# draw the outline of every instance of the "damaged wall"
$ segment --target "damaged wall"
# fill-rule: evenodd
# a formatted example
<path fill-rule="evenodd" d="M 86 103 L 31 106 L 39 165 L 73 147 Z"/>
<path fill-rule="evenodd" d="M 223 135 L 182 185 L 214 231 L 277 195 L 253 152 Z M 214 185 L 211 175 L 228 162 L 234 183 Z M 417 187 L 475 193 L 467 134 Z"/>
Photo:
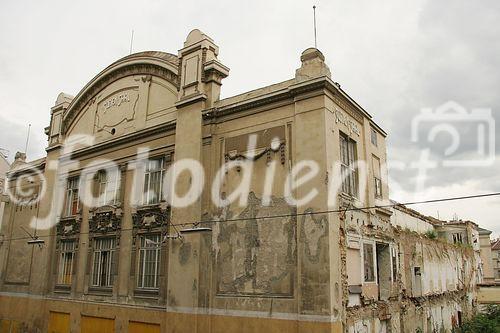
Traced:
<path fill-rule="evenodd" d="M 425 221 L 425 217 L 409 213 L 404 209 L 394 208 L 398 215 L 398 224 L 387 225 L 382 219 L 367 228 L 361 213 L 346 214 L 350 231 L 347 243 L 347 269 L 349 288 L 349 298 L 347 324 L 350 332 L 417 332 L 449 332 L 465 318 L 470 316 L 476 311 L 474 301 L 476 297 L 477 268 L 479 255 L 472 245 L 462 244 L 452 244 L 443 239 L 432 239 L 424 226 L 434 226 L 430 221 Z M 365 260 L 366 252 L 362 250 L 364 244 L 372 245 L 376 253 L 373 265 L 376 273 L 375 281 L 366 281 L 366 265 L 371 262 Z M 387 298 L 384 285 L 388 279 L 390 270 L 392 291 Z M 417 217 L 423 224 L 414 226 L 420 233 L 411 230 L 405 226 L 410 225 Z M 386 260 L 385 248 L 390 247 L 390 260 Z M 406 216 L 409 221 L 403 221 Z M 357 288 L 358 282 L 361 288 Z"/>

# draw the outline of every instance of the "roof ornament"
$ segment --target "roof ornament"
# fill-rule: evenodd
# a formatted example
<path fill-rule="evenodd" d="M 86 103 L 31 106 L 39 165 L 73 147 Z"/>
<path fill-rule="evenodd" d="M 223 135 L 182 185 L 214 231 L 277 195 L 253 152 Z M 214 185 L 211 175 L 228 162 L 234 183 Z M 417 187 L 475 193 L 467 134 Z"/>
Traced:
<path fill-rule="evenodd" d="M 316 7 L 317 6 L 313 5 L 313 11 L 314 27 L 314 46 L 317 50 L 317 38 L 316 21 Z"/>

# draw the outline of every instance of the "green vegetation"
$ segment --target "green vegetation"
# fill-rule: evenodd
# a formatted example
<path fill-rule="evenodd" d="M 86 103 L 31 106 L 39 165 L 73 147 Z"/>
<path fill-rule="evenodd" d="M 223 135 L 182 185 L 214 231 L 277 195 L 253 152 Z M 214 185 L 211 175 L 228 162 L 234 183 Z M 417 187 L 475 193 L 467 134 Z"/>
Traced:
<path fill-rule="evenodd" d="M 437 239 L 438 236 L 435 230 L 429 230 L 425 232 L 425 237 L 429 238 L 430 239 Z"/>
<path fill-rule="evenodd" d="M 500 305 L 489 305 L 484 313 L 479 314 L 470 320 L 464 322 L 460 328 L 454 329 L 453 333 L 500 333 Z"/>

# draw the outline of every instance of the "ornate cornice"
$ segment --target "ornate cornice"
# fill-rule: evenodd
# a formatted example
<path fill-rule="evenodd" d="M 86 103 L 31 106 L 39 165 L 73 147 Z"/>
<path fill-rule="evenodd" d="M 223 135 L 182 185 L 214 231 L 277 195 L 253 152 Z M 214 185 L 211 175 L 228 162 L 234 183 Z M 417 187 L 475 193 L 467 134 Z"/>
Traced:
<path fill-rule="evenodd" d="M 350 115 L 358 121 L 362 122 L 363 117 L 371 119 L 370 115 L 351 100 L 343 91 L 338 84 L 326 77 L 319 77 L 306 81 L 300 82 L 279 90 L 250 99 L 241 101 L 236 103 L 220 107 L 216 107 L 206 110 L 203 114 L 204 120 L 212 120 L 251 109 L 262 107 L 270 104 L 289 101 L 289 103 L 294 103 L 295 99 L 304 94 L 323 91 L 324 93 L 329 92 L 332 99 L 344 109 Z"/>
<path fill-rule="evenodd" d="M 68 154 L 61 156 L 61 161 L 63 161 L 71 158 L 74 159 L 83 157 L 96 152 L 102 153 L 104 150 L 109 149 L 125 144 L 132 142 L 136 142 L 141 139 L 155 135 L 162 134 L 167 134 L 175 130 L 176 126 L 176 121 L 171 122 L 162 124 L 152 127 L 147 128 L 142 130 L 130 133 L 109 141 L 102 142 L 88 147 L 82 148 Z"/>

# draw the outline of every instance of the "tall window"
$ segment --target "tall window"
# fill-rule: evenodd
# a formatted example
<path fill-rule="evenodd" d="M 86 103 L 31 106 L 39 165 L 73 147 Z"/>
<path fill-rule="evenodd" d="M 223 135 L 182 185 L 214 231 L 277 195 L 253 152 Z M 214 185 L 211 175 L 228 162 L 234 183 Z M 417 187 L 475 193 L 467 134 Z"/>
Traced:
<path fill-rule="evenodd" d="M 163 185 L 165 170 L 165 163 L 164 158 L 159 158 L 155 159 L 147 160 L 146 165 L 144 183 L 143 204 L 149 205 L 150 204 L 155 204 L 160 202 L 162 198 Z"/>
<path fill-rule="evenodd" d="M 357 182 L 358 184 L 357 176 L 357 172 L 355 167 L 355 163 L 357 159 L 356 142 L 345 135 L 341 133 L 340 138 L 341 167 L 342 179 L 342 191 L 352 196 L 357 196 Z"/>
<path fill-rule="evenodd" d="M 75 240 L 65 240 L 60 242 L 60 253 L 59 262 L 58 277 L 57 282 L 61 285 L 70 285 L 72 281 L 72 275 L 74 258 L 75 244 Z"/>
<path fill-rule="evenodd" d="M 113 278 L 112 274 L 113 268 L 113 257 L 115 249 L 115 238 L 99 238 L 94 241 L 93 265 L 92 282 L 92 286 L 105 287 L 111 287 L 113 282 Z"/>
<path fill-rule="evenodd" d="M 145 235 L 140 238 L 139 260 L 138 275 L 138 288 L 147 288 L 154 289 L 158 288 L 158 282 L 160 265 L 161 245 L 161 238 L 160 234 L 156 234 L 152 235 Z"/>
<path fill-rule="evenodd" d="M 392 270 L 392 276 L 393 276 L 392 280 L 393 282 L 397 280 L 398 270 L 398 251 L 396 247 L 391 247 L 391 252 Z"/>
<path fill-rule="evenodd" d="M 381 172 L 381 168 L 380 159 L 372 154 L 372 165 L 374 177 L 375 197 L 379 198 L 382 197 L 382 191 Z"/>
<path fill-rule="evenodd" d="M 120 178 L 120 174 L 118 170 L 101 170 L 98 174 L 98 185 L 99 195 L 98 202 L 99 206 L 110 205 L 117 203 L 120 186 L 119 187 Z"/>
<path fill-rule="evenodd" d="M 364 269 L 364 281 L 367 282 L 375 282 L 374 256 L 374 253 L 373 244 L 364 243 L 363 246 Z"/>
<path fill-rule="evenodd" d="M 66 216 L 73 216 L 78 213 L 79 205 L 79 197 L 78 193 L 79 189 L 79 176 L 73 177 L 68 179 L 66 191 L 66 203 L 65 210 Z"/>
<path fill-rule="evenodd" d="M 377 133 L 375 129 L 373 128 L 371 128 L 371 143 L 375 146 L 377 146 L 378 142 L 377 141 Z"/>

